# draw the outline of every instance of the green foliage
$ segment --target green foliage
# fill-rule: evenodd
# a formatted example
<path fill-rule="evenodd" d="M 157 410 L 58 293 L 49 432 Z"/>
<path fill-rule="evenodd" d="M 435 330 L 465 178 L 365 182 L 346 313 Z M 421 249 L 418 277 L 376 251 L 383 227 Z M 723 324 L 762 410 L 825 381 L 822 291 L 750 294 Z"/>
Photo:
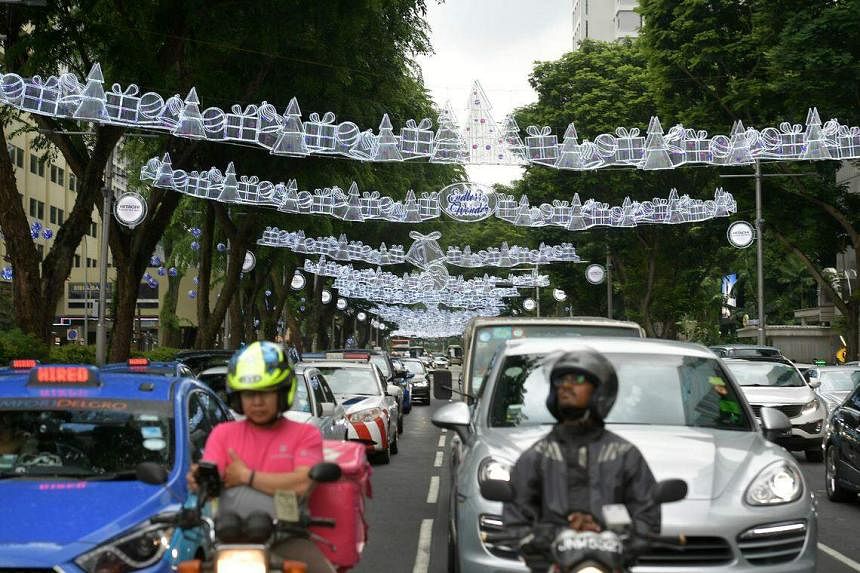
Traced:
<path fill-rule="evenodd" d="M 96 349 L 94 345 L 89 345 L 68 344 L 64 345 L 51 347 L 49 360 L 51 363 L 66 364 L 96 364 Z"/>
<path fill-rule="evenodd" d="M 167 347 L 159 347 L 137 354 L 147 358 L 151 361 L 155 362 L 168 361 L 174 360 L 180 349 Z"/>
<path fill-rule="evenodd" d="M 49 357 L 49 350 L 48 345 L 38 338 L 32 335 L 23 332 L 17 328 L 0 332 L 0 365 L 8 364 L 11 360 L 18 358 L 33 359 L 44 361 Z"/>

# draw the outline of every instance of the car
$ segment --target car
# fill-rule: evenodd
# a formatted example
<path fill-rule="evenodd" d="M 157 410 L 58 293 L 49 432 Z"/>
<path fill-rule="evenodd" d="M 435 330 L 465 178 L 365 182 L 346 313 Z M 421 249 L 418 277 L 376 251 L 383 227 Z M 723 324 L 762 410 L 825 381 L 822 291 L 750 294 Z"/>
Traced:
<path fill-rule="evenodd" d="M 855 501 L 860 490 L 860 386 L 858 386 L 839 404 L 833 410 L 828 420 L 823 444 L 825 463 L 825 488 L 827 496 L 832 502 Z"/>
<path fill-rule="evenodd" d="M 181 351 L 176 354 L 175 360 L 185 365 L 196 375 L 206 370 L 221 366 L 226 367 L 232 357 L 236 352 L 232 350 L 218 349 L 212 349 L 208 350 L 187 350 Z"/>
<path fill-rule="evenodd" d="M 824 426 L 827 410 L 823 400 L 819 398 L 796 368 L 792 365 L 778 361 L 735 359 L 723 359 L 726 365 L 741 386 L 745 396 L 757 417 L 762 407 L 771 407 L 779 409 L 790 419 L 792 425 L 791 434 L 779 439 L 779 444 L 791 451 L 804 451 L 807 459 L 812 462 L 819 462 L 823 460 L 821 446 L 824 434 Z"/>
<path fill-rule="evenodd" d="M 769 346 L 742 344 L 727 344 L 710 346 L 709 349 L 722 358 L 745 358 L 754 357 L 777 358 L 785 358 L 779 348 Z"/>
<path fill-rule="evenodd" d="M 491 359 L 498 349 L 508 340 L 543 338 L 594 336 L 614 336 L 636 338 L 645 338 L 645 330 L 635 322 L 616 320 L 600 317 L 475 317 L 466 325 L 463 337 L 463 362 L 460 381 L 461 390 L 460 395 L 468 402 L 476 400 L 480 392 L 485 373 L 489 368 Z"/>
<path fill-rule="evenodd" d="M 435 369 L 447 369 L 449 366 L 449 361 L 447 357 L 441 354 L 434 354 L 432 360 L 432 367 Z"/>
<path fill-rule="evenodd" d="M 816 564 L 817 522 L 814 497 L 793 456 L 770 440 L 787 431 L 791 423 L 781 411 L 764 407 L 760 424 L 733 376 L 710 350 L 697 344 L 648 339 L 583 337 L 579 338 L 548 338 L 505 342 L 484 381 L 482 397 L 472 405 L 457 400 L 434 411 L 432 423 L 457 433 L 461 439 L 450 449 L 449 571 L 526 572 L 526 566 L 509 547 L 486 541 L 482 534 L 503 529 L 502 504 L 481 497 L 479 484 L 486 479 L 509 479 L 510 469 L 522 452 L 548 433 L 556 422 L 544 404 L 550 387 L 543 361 L 549 354 L 589 349 L 602 353 L 616 367 L 619 383 L 618 398 L 606 421 L 607 427 L 639 448 L 657 480 L 681 478 L 689 485 L 686 499 L 662 507 L 662 536 L 686 535 L 687 543 L 674 550 L 653 549 L 641 557 L 634 571 L 648 573 L 716 571 L 769 572 L 813 572 Z M 438 400 L 450 396 L 450 390 L 436 385 L 434 395 Z"/>
<path fill-rule="evenodd" d="M 171 525 L 151 522 L 156 515 L 177 511 L 189 497 L 185 478 L 193 460 L 198 459 L 213 427 L 230 419 L 229 410 L 213 392 L 195 380 L 185 377 L 109 372 L 89 366 L 43 364 L 4 375 L 0 390 L 0 422 L 13 426 L 18 445 L 6 442 L 0 460 L 0 492 L 5 518 L 0 521 L 0 563 L 10 571 L 130 571 L 126 564 L 134 564 L 134 571 L 163 572 L 174 571 L 179 562 L 208 549 L 201 530 L 180 531 Z M 165 482 L 155 484 L 138 478 L 147 462 L 166 468 Z"/>
<path fill-rule="evenodd" d="M 383 464 L 389 463 L 392 455 L 399 451 L 397 424 L 399 406 L 396 397 L 391 393 L 393 389 L 391 384 L 387 384 L 378 367 L 366 362 L 328 361 L 319 361 L 311 363 L 326 380 L 339 404 L 343 407 L 349 424 L 348 439 L 363 442 L 367 447 L 368 456 Z"/>
<path fill-rule="evenodd" d="M 176 360 L 172 361 L 151 361 L 146 358 L 129 358 L 126 362 L 116 363 L 108 363 L 99 368 L 101 371 L 119 374 L 142 374 L 142 373 L 172 377 L 187 377 L 191 378 L 195 377 L 194 372 L 182 362 Z"/>
<path fill-rule="evenodd" d="M 420 400 L 427 405 L 431 403 L 430 376 L 421 360 L 417 359 L 403 359 L 402 362 L 407 370 L 412 376 L 410 380 L 411 384 L 412 400 L 414 403 Z"/>
<path fill-rule="evenodd" d="M 339 403 L 324 377 L 315 366 L 297 367 L 297 387 L 291 408 L 284 414 L 288 419 L 299 422 L 307 423 L 317 426 L 325 439 L 336 440 L 347 440 L 349 436 L 349 426 L 343 406 Z"/>
<path fill-rule="evenodd" d="M 404 415 L 408 415 L 411 411 L 412 407 L 412 387 L 411 376 L 400 358 L 392 358 L 392 364 L 394 368 L 395 375 L 392 382 L 402 390 L 403 396 L 401 405 Z M 402 424 L 398 427 L 398 431 L 402 434 Z"/>
<path fill-rule="evenodd" d="M 822 367 L 814 366 L 808 370 L 805 376 L 810 386 L 824 403 L 827 408 L 828 412 L 832 412 L 860 383 L 860 367 L 842 366 L 826 366 Z"/>

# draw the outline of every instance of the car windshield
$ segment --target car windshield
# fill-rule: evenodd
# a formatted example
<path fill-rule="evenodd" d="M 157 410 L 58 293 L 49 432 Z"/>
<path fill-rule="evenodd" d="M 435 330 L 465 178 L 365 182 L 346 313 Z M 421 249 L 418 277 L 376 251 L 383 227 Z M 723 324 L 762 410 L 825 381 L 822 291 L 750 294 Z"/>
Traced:
<path fill-rule="evenodd" d="M 607 418 L 606 423 L 686 426 L 736 430 L 746 430 L 751 427 L 736 390 L 724 376 L 716 359 L 686 356 L 626 354 L 606 354 L 617 371 L 619 383 L 618 397 Z M 490 417 L 490 426 L 516 427 L 555 424 L 556 420 L 547 409 L 545 403 L 549 390 L 549 382 L 541 356 L 507 356 L 501 368 L 498 381 L 493 390 Z"/>
<path fill-rule="evenodd" d="M 135 467 L 142 462 L 154 462 L 169 468 L 173 462 L 173 448 L 172 437 L 173 420 L 168 404 L 152 401 L 68 398 L 51 399 L 0 399 L 0 477 L 72 477 L 84 479 L 135 479 Z"/>
<path fill-rule="evenodd" d="M 377 366 L 382 372 L 384 377 L 389 378 L 391 375 L 391 371 L 390 371 L 388 362 L 384 356 L 376 354 L 377 355 L 371 355 L 370 359 L 371 363 Z"/>
<path fill-rule="evenodd" d="M 483 382 L 484 377 L 489 369 L 493 355 L 502 347 L 507 340 L 529 338 L 564 338 L 588 336 L 630 337 L 641 338 L 640 331 L 635 328 L 620 326 L 608 326 L 581 324 L 517 324 L 511 325 L 487 326 L 477 329 L 474 335 L 473 351 L 470 358 L 471 392 L 477 394 Z"/>
<path fill-rule="evenodd" d="M 333 393 L 337 394 L 380 395 L 381 391 L 371 370 L 363 368 L 319 368 L 320 372 L 328 383 Z"/>
<path fill-rule="evenodd" d="M 416 375 L 421 375 L 425 374 L 425 370 L 423 364 L 418 361 L 404 361 L 404 366 L 406 367 L 407 371 Z"/>
<path fill-rule="evenodd" d="M 819 378 L 821 382 L 820 391 L 825 392 L 830 392 L 853 391 L 860 383 L 860 370 L 854 369 L 844 369 L 846 370 L 833 371 L 829 370 L 820 372 Z"/>
<path fill-rule="evenodd" d="M 198 375 L 198 379 L 204 384 L 213 390 L 222 400 L 227 401 L 226 384 L 226 371 L 222 372 L 213 372 L 209 373 L 203 372 Z"/>
<path fill-rule="evenodd" d="M 800 387 L 805 385 L 805 381 L 794 367 L 783 363 L 770 362 L 737 361 L 739 362 L 727 362 L 728 368 L 741 386 L 764 386 L 787 387 Z"/>
<path fill-rule="evenodd" d="M 290 410 L 308 413 L 311 413 L 311 402 L 308 394 L 307 385 L 303 374 L 298 374 L 295 396 Z"/>

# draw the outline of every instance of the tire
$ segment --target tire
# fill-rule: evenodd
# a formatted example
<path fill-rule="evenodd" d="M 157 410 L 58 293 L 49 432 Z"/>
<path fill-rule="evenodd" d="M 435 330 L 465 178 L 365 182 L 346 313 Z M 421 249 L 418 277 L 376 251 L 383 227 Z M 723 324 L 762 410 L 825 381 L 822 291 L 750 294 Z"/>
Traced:
<path fill-rule="evenodd" d="M 460 573 L 458 549 L 453 534 L 449 525 L 448 538 L 448 543 L 447 556 L 448 566 L 447 571 L 450 573 Z"/>
<path fill-rule="evenodd" d="M 823 461 L 823 453 L 821 449 L 815 448 L 817 449 L 805 450 L 805 457 L 808 462 L 819 463 Z"/>
<path fill-rule="evenodd" d="M 391 447 L 390 442 L 388 446 L 384 451 L 376 453 L 374 457 L 376 462 L 381 465 L 386 465 L 390 463 L 391 459 Z"/>
<path fill-rule="evenodd" d="M 846 502 L 856 498 L 856 494 L 846 489 L 838 483 L 838 471 L 836 465 L 838 454 L 834 446 L 830 445 L 826 449 L 825 476 L 826 493 L 829 500 L 835 502 Z"/>
<path fill-rule="evenodd" d="M 403 425 L 403 417 L 399 415 L 397 422 L 397 434 L 402 434 L 404 426 Z"/>
<path fill-rule="evenodd" d="M 396 455 L 398 453 L 399 449 L 399 439 L 395 436 L 394 442 L 390 444 L 390 452 L 392 455 Z"/>

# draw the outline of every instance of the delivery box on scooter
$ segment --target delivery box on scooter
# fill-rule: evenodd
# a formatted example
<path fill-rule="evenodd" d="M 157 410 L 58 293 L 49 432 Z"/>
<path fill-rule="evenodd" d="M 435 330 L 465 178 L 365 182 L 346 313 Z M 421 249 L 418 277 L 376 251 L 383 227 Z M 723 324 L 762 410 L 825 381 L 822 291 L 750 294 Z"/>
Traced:
<path fill-rule="evenodd" d="M 364 519 L 365 507 L 365 497 L 371 497 L 371 488 L 370 481 L 371 469 L 366 456 L 364 444 L 355 442 L 332 440 L 324 440 L 323 444 L 325 461 L 337 463 L 342 471 L 341 479 L 332 483 L 319 484 L 312 494 L 309 503 L 310 514 L 318 518 L 334 518 L 336 523 L 335 528 L 321 527 L 311 527 L 313 532 L 329 542 L 317 542 L 320 549 L 339 571 L 345 571 L 358 563 L 367 538 L 367 525 Z"/>

